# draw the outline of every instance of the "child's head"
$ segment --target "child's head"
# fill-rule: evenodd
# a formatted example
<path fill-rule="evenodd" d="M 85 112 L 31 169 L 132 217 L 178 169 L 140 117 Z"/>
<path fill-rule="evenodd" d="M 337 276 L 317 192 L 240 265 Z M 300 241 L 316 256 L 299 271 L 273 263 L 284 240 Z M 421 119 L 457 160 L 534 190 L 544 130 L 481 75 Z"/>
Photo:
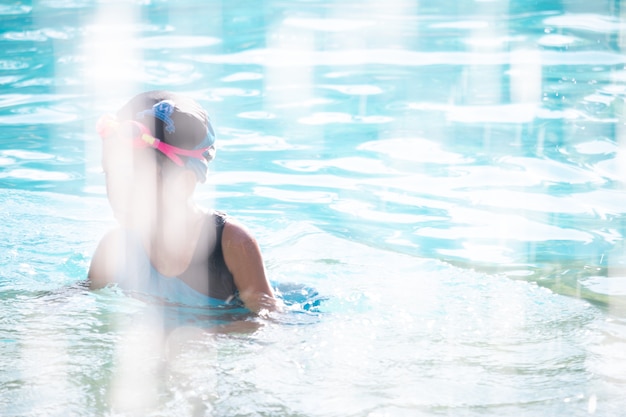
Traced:
<path fill-rule="evenodd" d="M 171 162 L 181 167 L 194 171 L 199 181 L 205 182 L 208 164 L 215 157 L 215 137 L 213 129 L 205 111 L 197 102 L 190 98 L 166 91 L 150 91 L 135 96 L 117 112 L 116 116 L 107 116 L 101 119 L 98 129 L 103 138 L 112 134 L 131 136 L 127 139 L 136 140 L 135 147 L 152 147 L 158 150 L 157 157 L 160 163 Z M 144 135 L 151 136 L 158 141 L 145 137 Z"/>
<path fill-rule="evenodd" d="M 122 213 L 125 217 L 130 211 L 147 214 L 153 211 L 153 207 L 187 198 L 192 192 L 196 182 L 205 182 L 209 162 L 215 157 L 214 132 L 204 109 L 192 99 L 165 91 L 152 91 L 136 95 L 115 114 L 101 117 L 97 128 L 103 139 L 103 165 L 107 178 L 107 193 L 117 217 Z"/>

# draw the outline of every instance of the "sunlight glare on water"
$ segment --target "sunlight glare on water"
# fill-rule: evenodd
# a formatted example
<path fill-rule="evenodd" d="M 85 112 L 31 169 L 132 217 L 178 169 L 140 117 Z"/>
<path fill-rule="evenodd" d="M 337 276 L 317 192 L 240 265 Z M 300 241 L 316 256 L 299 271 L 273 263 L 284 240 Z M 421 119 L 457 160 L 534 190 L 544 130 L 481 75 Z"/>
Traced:
<path fill-rule="evenodd" d="M 201 2 L 196 1 L 40 1 L 0 4 L 0 233 L 0 416 L 107 415 L 482 416 L 620 416 L 626 405 L 626 292 L 624 160 L 626 92 L 626 16 L 620 1 L 408 1 Z M 80 286 L 99 238 L 115 224 L 106 196 L 96 119 L 115 110 L 138 91 L 169 88 L 192 96 L 205 106 L 216 128 L 218 152 L 207 182 L 196 190 L 201 205 L 225 211 L 248 226 L 262 246 L 267 272 L 287 311 L 261 319 L 243 312 L 170 304 L 113 287 L 90 293 Z M 218 324 L 236 327 L 233 333 L 215 331 Z"/>

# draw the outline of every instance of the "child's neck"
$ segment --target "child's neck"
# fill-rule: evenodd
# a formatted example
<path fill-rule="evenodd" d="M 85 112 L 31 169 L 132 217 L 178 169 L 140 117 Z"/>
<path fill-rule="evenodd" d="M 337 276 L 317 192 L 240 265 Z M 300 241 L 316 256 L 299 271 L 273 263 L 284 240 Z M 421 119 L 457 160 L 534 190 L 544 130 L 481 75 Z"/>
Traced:
<path fill-rule="evenodd" d="M 150 258 L 153 265 L 160 273 L 166 276 L 178 276 L 186 270 L 191 262 L 199 239 L 204 217 L 203 212 L 194 205 L 187 205 L 184 210 L 176 210 L 176 212 L 164 213 L 162 223 L 156 225 L 155 229 L 151 235 L 149 244 L 150 250 Z"/>

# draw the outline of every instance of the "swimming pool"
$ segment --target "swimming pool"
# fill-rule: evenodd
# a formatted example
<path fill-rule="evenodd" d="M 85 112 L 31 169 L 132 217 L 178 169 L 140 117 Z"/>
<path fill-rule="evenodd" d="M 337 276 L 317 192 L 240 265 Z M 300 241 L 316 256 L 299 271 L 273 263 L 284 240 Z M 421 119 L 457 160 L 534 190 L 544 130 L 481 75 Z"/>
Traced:
<path fill-rule="evenodd" d="M 98 415 L 335 416 L 619 416 L 626 405 L 626 337 L 625 208 L 623 156 L 626 86 L 626 18 L 620 1 L 311 1 L 221 2 L 181 1 L 105 2 L 70 0 L 0 4 L 0 314 L 0 416 Z M 237 216 L 255 233 L 264 252 L 268 274 L 292 308 L 251 332 L 215 335 L 205 332 L 216 312 L 199 309 L 171 314 L 161 305 L 129 297 L 113 288 L 91 293 L 79 288 L 98 238 L 113 224 L 104 193 L 94 121 L 140 90 L 169 88 L 194 95 L 210 111 L 218 133 L 218 152 L 208 183 L 199 189 L 199 201 Z"/>

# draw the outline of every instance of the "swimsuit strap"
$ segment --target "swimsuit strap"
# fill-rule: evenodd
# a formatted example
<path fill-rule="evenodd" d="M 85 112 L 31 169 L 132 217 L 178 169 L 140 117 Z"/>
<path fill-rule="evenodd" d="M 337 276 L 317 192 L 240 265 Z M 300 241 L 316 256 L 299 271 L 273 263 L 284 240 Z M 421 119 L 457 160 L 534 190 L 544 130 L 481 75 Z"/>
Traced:
<path fill-rule="evenodd" d="M 220 211 L 213 211 L 211 214 L 215 228 L 215 247 L 213 251 L 209 256 L 210 280 L 212 291 L 215 291 L 215 296 L 224 299 L 231 304 L 237 304 L 241 303 L 238 298 L 238 290 L 234 282 L 234 279 L 225 262 L 223 253 L 222 244 L 223 229 L 227 221 L 228 215 Z"/>

